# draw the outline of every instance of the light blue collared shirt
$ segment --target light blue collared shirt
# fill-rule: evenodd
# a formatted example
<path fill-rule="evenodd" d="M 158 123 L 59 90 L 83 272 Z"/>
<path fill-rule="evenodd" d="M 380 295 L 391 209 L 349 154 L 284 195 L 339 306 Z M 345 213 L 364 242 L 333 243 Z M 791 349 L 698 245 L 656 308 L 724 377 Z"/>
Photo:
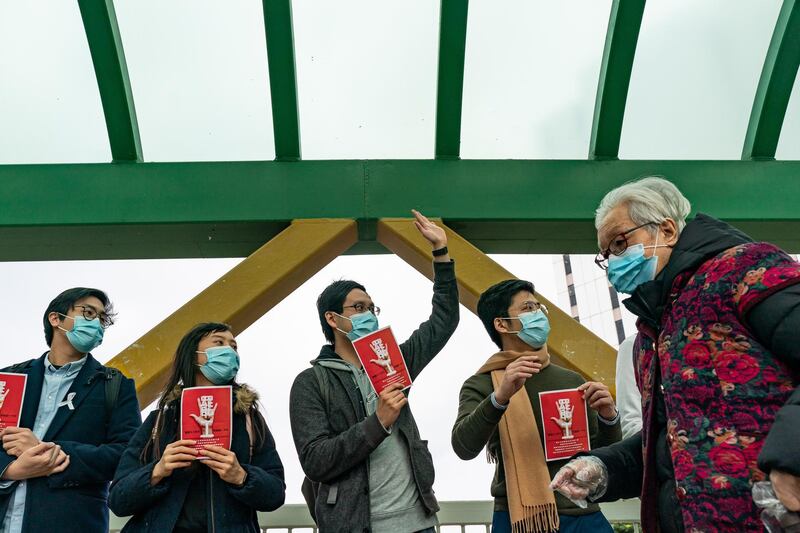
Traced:
<path fill-rule="evenodd" d="M 44 436 L 52 422 L 59 408 L 64 407 L 68 408 L 71 404 L 71 398 L 67 399 L 67 394 L 78 374 L 87 360 L 86 356 L 77 361 L 69 363 L 59 368 L 52 365 L 48 355 L 45 359 L 44 377 L 38 409 L 33 429 L 35 436 L 41 440 Z M 2 527 L 2 533 L 20 533 L 22 529 L 26 500 L 26 480 L 21 480 L 11 496 Z M 9 486 L 15 481 L 3 481 L 0 486 L 4 488 Z"/>

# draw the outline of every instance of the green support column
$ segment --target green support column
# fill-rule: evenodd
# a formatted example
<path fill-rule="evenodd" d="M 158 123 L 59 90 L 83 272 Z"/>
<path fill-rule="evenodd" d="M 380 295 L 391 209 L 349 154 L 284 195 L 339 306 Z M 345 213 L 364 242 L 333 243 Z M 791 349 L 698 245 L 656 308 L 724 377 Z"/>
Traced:
<path fill-rule="evenodd" d="M 113 162 L 138 162 L 143 160 L 142 150 L 133 98 L 120 33 L 112 0 L 79 0 L 78 2 L 97 80 L 105 117 Z"/>
<path fill-rule="evenodd" d="M 294 49 L 291 4 L 291 0 L 263 0 L 263 9 L 267 47 L 272 109 L 276 161 L 297 161 L 301 157 Z"/>
<path fill-rule="evenodd" d="M 468 14 L 468 0 L 441 0 L 437 97 L 435 158 L 440 159 L 458 159 L 460 154 L 463 86 L 466 37 Z"/>
<path fill-rule="evenodd" d="M 772 37 L 760 78 L 748 126 L 741 159 L 774 159 L 785 115 L 800 62 L 800 0 L 784 0 Z"/>
<path fill-rule="evenodd" d="M 590 159 L 614 159 L 618 157 L 622 126 L 634 58 L 646 0 L 614 0 L 608 26 L 595 105 L 589 152 Z"/>

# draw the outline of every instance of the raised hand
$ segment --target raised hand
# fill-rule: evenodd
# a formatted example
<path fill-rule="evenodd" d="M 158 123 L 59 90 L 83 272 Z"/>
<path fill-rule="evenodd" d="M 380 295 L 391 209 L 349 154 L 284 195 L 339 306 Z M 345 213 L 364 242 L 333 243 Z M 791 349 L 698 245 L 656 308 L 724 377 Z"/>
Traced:
<path fill-rule="evenodd" d="M 447 245 L 447 236 L 443 228 L 440 227 L 416 210 L 411 210 L 415 218 L 414 224 L 423 237 L 430 242 L 433 250 L 441 249 Z"/>

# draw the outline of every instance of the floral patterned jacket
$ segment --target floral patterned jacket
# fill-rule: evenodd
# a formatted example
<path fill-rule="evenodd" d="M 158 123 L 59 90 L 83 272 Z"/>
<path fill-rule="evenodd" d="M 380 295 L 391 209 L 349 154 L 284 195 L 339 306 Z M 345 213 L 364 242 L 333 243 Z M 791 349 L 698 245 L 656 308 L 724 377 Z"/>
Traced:
<path fill-rule="evenodd" d="M 643 409 L 643 453 L 642 518 L 645 531 L 657 531 L 657 498 L 654 440 L 659 433 L 654 423 L 654 392 L 658 386 L 663 393 L 667 416 L 667 439 L 675 477 L 677 498 L 686 531 L 750 531 L 763 529 L 750 493 L 752 483 L 765 477 L 757 465 L 757 458 L 777 414 L 794 390 L 797 379 L 785 362 L 762 345 L 749 330 L 746 320 L 748 311 L 774 293 L 800 281 L 800 265 L 772 244 L 748 242 L 731 247 L 699 265 L 674 277 L 660 313 L 660 323 L 654 328 L 641 320 L 635 362 Z"/>

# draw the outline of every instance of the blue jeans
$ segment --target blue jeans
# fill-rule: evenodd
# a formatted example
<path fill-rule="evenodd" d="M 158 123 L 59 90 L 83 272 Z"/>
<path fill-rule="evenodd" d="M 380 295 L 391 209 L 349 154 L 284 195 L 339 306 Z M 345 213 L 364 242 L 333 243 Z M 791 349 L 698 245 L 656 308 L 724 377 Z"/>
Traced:
<path fill-rule="evenodd" d="M 580 516 L 569 516 L 560 514 L 559 517 L 560 522 L 559 533 L 613 533 L 613 529 L 602 513 L 600 511 L 586 515 Z M 507 511 L 494 511 L 491 533 L 511 533 L 511 527 L 510 516 Z"/>

